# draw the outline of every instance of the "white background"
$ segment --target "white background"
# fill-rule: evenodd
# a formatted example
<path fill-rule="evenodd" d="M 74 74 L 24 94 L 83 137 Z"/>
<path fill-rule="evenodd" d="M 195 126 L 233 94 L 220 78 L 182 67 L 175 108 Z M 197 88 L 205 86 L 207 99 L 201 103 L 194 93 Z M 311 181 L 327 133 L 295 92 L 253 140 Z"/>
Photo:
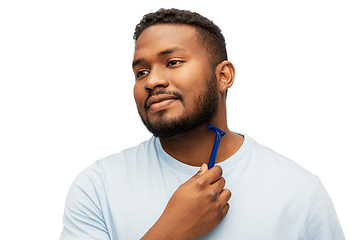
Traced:
<path fill-rule="evenodd" d="M 360 239 L 359 227 L 360 203 L 359 149 L 360 123 L 359 107 L 360 53 L 360 10 L 358 1 L 337 0 L 273 1 L 138 1 L 81 1 L 75 0 L 51 1 L 39 0 L 27 1 L 5 0 L 0 2 L 0 142 L 0 172 L 2 219 L 0 239 L 58 239 L 62 226 L 62 214 L 67 192 L 76 175 L 96 160 L 135 145 L 151 136 L 143 126 L 138 116 L 132 93 L 134 81 L 131 65 L 134 46 L 132 36 L 134 28 L 144 14 L 163 8 L 174 7 L 196 11 L 213 20 L 222 30 L 227 41 L 229 58 L 237 69 L 236 81 L 228 96 L 228 119 L 231 130 L 249 135 L 257 141 L 292 159 L 321 178 L 334 203 L 347 239 Z"/>

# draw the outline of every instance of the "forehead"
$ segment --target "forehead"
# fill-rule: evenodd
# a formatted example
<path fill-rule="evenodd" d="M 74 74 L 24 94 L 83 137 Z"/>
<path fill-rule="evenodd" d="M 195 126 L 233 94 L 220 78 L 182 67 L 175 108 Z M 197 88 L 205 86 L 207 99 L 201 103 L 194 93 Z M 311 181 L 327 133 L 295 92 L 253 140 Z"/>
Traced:
<path fill-rule="evenodd" d="M 177 47 L 185 50 L 191 52 L 198 52 L 203 50 L 198 40 L 199 36 L 197 32 L 195 27 L 187 25 L 181 24 L 158 24 L 147 28 L 143 31 L 139 37 L 135 47 L 134 60 L 137 56 L 150 51 L 156 53 L 160 52 L 166 49 Z"/>

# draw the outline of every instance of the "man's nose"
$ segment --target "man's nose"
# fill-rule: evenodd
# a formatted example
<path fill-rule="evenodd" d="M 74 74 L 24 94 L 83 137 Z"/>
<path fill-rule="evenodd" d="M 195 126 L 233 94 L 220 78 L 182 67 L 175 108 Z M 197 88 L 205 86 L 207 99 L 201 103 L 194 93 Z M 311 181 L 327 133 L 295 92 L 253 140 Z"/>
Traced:
<path fill-rule="evenodd" d="M 153 68 L 150 72 L 146 80 L 146 86 L 145 84 L 146 89 L 151 90 L 153 90 L 158 87 L 166 88 L 169 84 L 169 82 L 167 79 L 167 78 L 163 72 L 159 69 Z"/>

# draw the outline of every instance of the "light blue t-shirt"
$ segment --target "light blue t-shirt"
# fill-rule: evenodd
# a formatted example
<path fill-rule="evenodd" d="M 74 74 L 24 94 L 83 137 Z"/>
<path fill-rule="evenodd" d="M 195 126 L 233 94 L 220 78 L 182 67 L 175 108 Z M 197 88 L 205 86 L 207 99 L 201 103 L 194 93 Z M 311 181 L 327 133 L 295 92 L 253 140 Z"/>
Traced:
<path fill-rule="evenodd" d="M 232 239 L 250 240 L 254 239 L 319 240 L 331 240 L 345 239 L 341 227 L 331 200 L 318 177 L 309 172 L 292 161 L 257 143 L 246 135 L 243 145 L 233 156 L 219 164 L 223 169 L 223 176 L 226 181 L 226 188 L 231 190 L 232 196 L 229 202 L 230 206 L 229 212 L 222 222 L 203 239 L 209 240 Z M 66 202 L 63 222 L 64 226 L 60 239 L 73 240 L 88 240 L 92 239 L 111 240 L 122 239 L 126 240 L 139 239 L 148 231 L 161 215 L 168 201 L 176 189 L 196 173 L 200 168 L 184 164 L 169 156 L 162 148 L 158 138 L 153 137 L 148 141 L 144 142 L 137 146 L 99 160 L 79 174 L 70 188 Z"/>

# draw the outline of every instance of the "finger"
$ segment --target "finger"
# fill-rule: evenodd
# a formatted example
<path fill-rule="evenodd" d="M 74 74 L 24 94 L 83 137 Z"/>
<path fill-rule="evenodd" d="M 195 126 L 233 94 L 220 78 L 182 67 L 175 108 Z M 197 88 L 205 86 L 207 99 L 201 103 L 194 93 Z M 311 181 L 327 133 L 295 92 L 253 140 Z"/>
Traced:
<path fill-rule="evenodd" d="M 232 195 L 230 190 L 228 189 L 223 189 L 221 193 L 219 195 L 218 200 L 223 202 L 225 203 L 229 201 L 231 197 L 231 195 Z"/>
<path fill-rule="evenodd" d="M 224 178 L 223 177 L 219 177 L 221 178 L 219 179 L 215 182 L 212 184 L 212 188 L 213 187 L 219 192 L 217 193 L 221 193 L 222 192 L 226 182 Z"/>
<path fill-rule="evenodd" d="M 224 216 L 226 216 L 228 212 L 230 207 L 229 203 L 226 203 L 223 208 L 222 211 L 222 217 L 221 215 L 222 219 L 226 217 Z"/>
<path fill-rule="evenodd" d="M 203 163 L 199 171 L 192 177 L 187 181 L 184 183 L 187 183 L 191 182 L 196 179 L 203 175 L 204 174 L 208 171 L 208 167 L 206 163 Z"/>
<path fill-rule="evenodd" d="M 208 165 L 205 163 L 203 163 L 200 169 L 200 176 L 204 174 L 208 171 Z"/>
<path fill-rule="evenodd" d="M 217 165 L 215 165 L 215 166 L 206 172 L 207 173 L 203 175 L 204 181 L 210 184 L 212 184 L 218 181 L 222 176 L 222 174 L 223 172 L 221 167 Z"/>
<path fill-rule="evenodd" d="M 218 199 L 218 200 L 221 204 L 222 207 L 221 212 L 221 216 L 223 219 L 226 215 L 228 211 L 230 206 L 228 202 L 231 196 L 231 194 L 230 190 L 226 189 L 224 189 L 220 195 Z"/>

